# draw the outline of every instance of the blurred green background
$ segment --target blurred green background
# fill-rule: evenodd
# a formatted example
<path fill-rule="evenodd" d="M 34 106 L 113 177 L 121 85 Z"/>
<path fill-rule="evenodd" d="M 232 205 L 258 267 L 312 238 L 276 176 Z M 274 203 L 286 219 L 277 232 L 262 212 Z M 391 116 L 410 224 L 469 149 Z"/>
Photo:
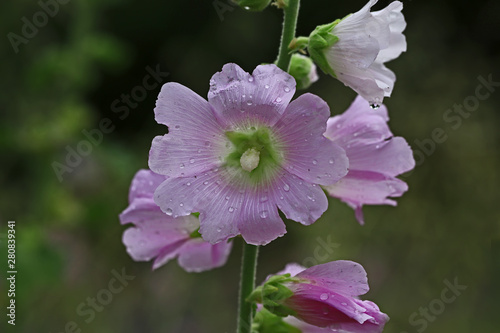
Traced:
<path fill-rule="evenodd" d="M 177 81 L 206 97 L 210 77 L 227 62 L 236 62 L 247 71 L 276 58 L 283 14 L 274 7 L 256 15 L 221 2 L 226 11 L 218 14 L 213 1 L 61 0 L 57 13 L 45 20 L 38 14 L 43 8 L 35 1 L 11 0 L 0 3 L 0 26 L 3 38 L 0 56 L 0 183 L 1 263 L 0 332 L 6 327 L 6 221 L 15 219 L 17 247 L 16 326 L 8 328 L 16 332 L 72 332 L 72 322 L 84 332 L 166 332 L 171 333 L 234 332 L 235 324 L 241 241 L 237 240 L 227 266 L 202 274 L 187 274 L 174 261 L 152 273 L 150 263 L 133 263 L 120 240 L 125 227 L 120 225 L 117 216 L 127 205 L 128 188 L 135 171 L 146 166 L 152 137 L 165 133 L 165 127 L 154 123 L 153 106 L 160 87 L 148 91 L 143 101 L 129 107 L 129 112 L 114 112 L 113 102 L 142 84 L 148 67 L 170 73 L 164 81 Z M 498 86 L 465 117 L 455 115 L 453 123 L 442 118 L 451 107 L 472 101 L 482 77 L 500 83 L 500 3 L 496 1 L 416 0 L 404 2 L 408 51 L 387 66 L 396 72 L 398 78 L 392 97 L 387 99 L 393 133 L 404 136 L 416 151 L 417 168 L 403 177 L 411 187 L 395 207 L 365 207 L 366 226 L 359 226 L 351 209 L 337 200 L 331 200 L 328 212 L 310 228 L 288 220 L 288 234 L 261 249 L 257 281 L 281 269 L 290 261 L 307 265 L 345 258 L 361 263 L 368 272 L 371 289 L 366 298 L 375 301 L 391 318 L 384 332 L 493 332 L 498 309 L 500 222 L 500 154 L 500 90 Z M 327 23 L 363 7 L 363 0 L 342 1 L 303 0 L 297 35 L 308 35 L 316 25 Z M 90 147 L 91 152 L 58 179 L 52 163 L 65 164 L 67 149 L 75 149 L 86 138 L 82 131 L 92 131 L 105 117 L 111 120 L 113 129 Z M 91 319 L 76 313 L 78 306 L 108 287 L 112 270 L 136 277 Z M 355 93 L 324 74 L 310 90 L 328 101 L 333 115 L 343 112 L 355 97 Z M 468 287 L 442 310 L 438 305 L 447 281 L 454 282 Z M 34 14 L 40 26 L 36 31 L 25 31 L 31 38 L 17 39 L 17 47 L 11 45 L 12 33 L 22 37 L 23 16 L 32 22 Z M 434 130 L 441 127 L 447 136 L 444 142 L 430 144 Z M 430 306 L 439 314 L 427 318 L 418 312 Z M 390 1 L 379 1 L 375 9 L 383 8 Z M 321 245 L 329 242 L 334 244 L 326 252 Z"/>

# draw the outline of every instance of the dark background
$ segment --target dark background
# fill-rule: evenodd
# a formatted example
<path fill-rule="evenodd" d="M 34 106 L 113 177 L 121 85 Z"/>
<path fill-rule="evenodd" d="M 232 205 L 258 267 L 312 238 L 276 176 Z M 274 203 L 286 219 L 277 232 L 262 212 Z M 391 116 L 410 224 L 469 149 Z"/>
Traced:
<path fill-rule="evenodd" d="M 153 109 L 159 86 L 134 108 L 129 108 L 129 114 L 112 112 L 112 102 L 141 84 L 149 66 L 170 73 L 165 81 L 177 81 L 206 97 L 210 77 L 228 62 L 235 62 L 249 72 L 262 62 L 273 62 L 277 54 L 283 13 L 273 7 L 261 13 L 251 13 L 233 7 L 219 16 L 211 0 L 198 1 L 74 0 L 67 3 L 15 52 L 9 40 L 8 33 L 22 34 L 23 16 L 30 21 L 41 8 L 35 1 L 11 0 L 0 4 L 0 30 L 2 37 L 0 52 L 0 176 L 1 306 L 0 327 L 6 326 L 6 221 L 15 219 L 17 244 L 16 327 L 8 327 L 15 332 L 63 332 L 72 320 L 84 332 L 188 332 L 234 332 L 235 324 L 241 240 L 237 240 L 227 266 L 202 274 L 187 274 L 174 261 L 152 273 L 150 263 L 135 263 L 127 254 L 120 238 L 125 227 L 120 225 L 117 216 L 127 205 L 128 186 L 136 170 L 146 167 L 151 139 L 167 130 L 154 122 Z M 496 1 L 416 0 L 404 2 L 408 51 L 388 65 L 398 76 L 393 96 L 387 99 L 393 133 L 405 137 L 416 152 L 417 168 L 403 177 L 411 187 L 395 207 L 365 207 L 366 226 L 359 226 L 351 209 L 337 200 L 331 200 L 328 212 L 310 228 L 288 220 L 288 234 L 261 249 L 257 281 L 282 269 L 287 262 L 310 264 L 346 258 L 361 263 L 368 272 L 371 289 L 365 298 L 375 301 L 391 318 L 384 332 L 493 332 L 498 310 L 500 216 L 499 87 L 464 116 L 454 115 L 453 121 L 442 118 L 453 105 L 473 101 L 481 77 L 499 82 L 500 3 Z M 325 24 L 363 7 L 365 1 L 302 0 L 297 35 L 307 35 L 319 24 Z M 113 127 L 73 169 L 58 178 L 53 168 L 54 161 L 65 165 L 66 152 L 87 139 L 81 131 L 97 129 L 104 118 L 111 119 Z M 114 271 L 123 271 L 135 278 L 88 322 L 75 311 L 79 305 L 108 287 Z M 321 80 L 309 89 L 328 101 L 333 115 L 344 111 L 356 94 L 339 82 L 321 73 Z M 450 304 L 439 301 L 447 285 L 445 280 L 467 286 Z M 426 320 L 419 312 L 430 306 L 435 309 Z M 327 242 L 335 243 L 327 253 L 320 245 Z M 375 9 L 383 8 L 390 1 L 379 1 Z"/>

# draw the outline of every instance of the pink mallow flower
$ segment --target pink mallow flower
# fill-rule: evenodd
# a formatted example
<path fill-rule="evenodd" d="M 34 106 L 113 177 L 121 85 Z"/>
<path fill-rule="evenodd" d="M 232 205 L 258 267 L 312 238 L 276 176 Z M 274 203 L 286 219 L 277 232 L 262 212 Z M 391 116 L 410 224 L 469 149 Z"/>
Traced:
<path fill-rule="evenodd" d="M 372 302 L 361 300 L 357 297 L 364 294 L 369 290 L 366 272 L 360 264 L 350 261 L 340 260 L 314 266 L 307 269 L 296 264 L 290 264 L 278 275 L 269 278 L 260 291 L 258 288 L 253 294 L 263 292 L 261 300 L 267 310 L 281 316 L 292 315 L 283 319 L 288 323 L 298 328 L 304 333 L 341 332 L 364 333 L 381 333 L 385 324 L 389 319 L 387 315 L 381 312 L 376 304 Z M 272 286 L 265 286 L 268 282 Z M 281 286 L 275 282 L 280 281 Z"/>
<path fill-rule="evenodd" d="M 399 1 L 394 1 L 382 10 L 370 12 L 371 7 L 376 4 L 378 0 L 370 0 L 364 7 L 357 12 L 328 24 L 317 27 L 310 35 L 308 49 L 311 56 L 324 72 L 332 75 L 351 88 L 371 103 L 377 105 L 382 103 L 384 96 L 390 96 L 392 92 L 396 78 L 395 74 L 383 64 L 396 58 L 406 50 L 406 41 L 403 31 L 407 25 L 402 12 L 403 4 Z"/>
<path fill-rule="evenodd" d="M 154 190 L 165 180 L 165 176 L 159 175 L 147 170 L 141 170 L 136 173 L 132 182 L 129 194 L 129 206 L 119 215 L 122 225 L 131 222 L 136 226 L 126 230 L 123 235 L 123 243 L 127 246 L 127 251 L 135 261 L 148 261 L 156 257 L 152 269 L 156 269 L 176 257 L 180 266 L 188 272 L 199 272 L 208 270 L 225 265 L 232 247 L 232 242 L 223 242 L 212 245 L 203 240 L 198 233 L 199 221 L 197 217 L 190 215 L 176 218 L 166 215 L 156 204 L 153 199 Z"/>
<path fill-rule="evenodd" d="M 263 245 L 286 233 L 285 225 L 278 213 L 278 208 L 288 218 L 306 225 L 312 224 L 326 211 L 328 202 L 320 185 L 332 185 L 346 174 L 348 162 L 344 150 L 323 136 L 330 113 L 328 106 L 321 98 L 311 94 L 304 94 L 289 104 L 295 91 L 295 82 L 292 76 L 273 65 L 260 65 L 250 75 L 235 64 L 226 64 L 223 69 L 212 77 L 207 101 L 189 89 L 177 83 L 168 83 L 163 86 L 157 101 L 155 112 L 157 122 L 169 126 L 169 134 L 154 138 L 150 152 L 149 167 L 155 172 L 169 177 L 155 191 L 155 201 L 166 214 L 176 217 L 189 215 L 194 212 L 200 212 L 200 232 L 203 238 L 213 244 L 241 234 L 248 244 Z"/>
<path fill-rule="evenodd" d="M 340 199 L 354 209 L 357 220 L 362 224 L 365 223 L 361 207 L 365 204 L 375 205 L 379 204 L 396 205 L 395 201 L 387 197 L 400 197 L 409 188 L 405 182 L 395 177 L 414 168 L 415 164 L 411 149 L 405 139 L 401 137 L 394 137 L 387 124 L 388 118 L 387 108 L 383 105 L 377 109 L 371 109 L 366 101 L 362 97 L 358 96 L 348 109 L 342 114 L 329 118 L 325 136 L 340 146 L 346 151 L 349 161 L 349 171 L 347 175 L 335 184 L 324 187 L 330 195 Z"/>

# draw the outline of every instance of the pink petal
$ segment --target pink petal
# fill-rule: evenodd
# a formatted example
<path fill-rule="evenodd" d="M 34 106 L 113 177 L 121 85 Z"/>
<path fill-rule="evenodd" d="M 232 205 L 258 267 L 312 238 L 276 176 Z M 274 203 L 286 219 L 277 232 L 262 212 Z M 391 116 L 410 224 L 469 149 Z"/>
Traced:
<path fill-rule="evenodd" d="M 279 237 L 283 236 L 286 232 L 285 225 L 278 213 L 275 201 L 270 197 L 269 190 L 263 186 L 263 188 L 249 189 L 242 207 L 241 215 L 238 221 L 238 228 L 242 236 L 248 244 L 259 245 L 264 245 Z"/>
<path fill-rule="evenodd" d="M 162 182 L 167 178 L 163 175 L 159 175 L 149 170 L 143 169 L 138 171 L 135 175 L 133 179 L 130 187 L 129 198 L 129 204 L 136 198 L 152 198 L 154 191 L 159 185 Z"/>
<path fill-rule="evenodd" d="M 221 168 L 208 171 L 196 176 L 181 178 L 174 178 L 168 179 L 159 186 L 155 192 L 155 201 L 165 213 L 175 216 L 183 216 L 188 215 L 194 212 L 200 212 L 200 232 L 205 240 L 213 244 L 234 236 L 238 235 L 237 222 L 240 217 L 241 208 L 244 197 L 244 193 L 239 191 L 245 188 L 240 184 L 236 173 L 229 173 L 225 168 Z"/>
<path fill-rule="evenodd" d="M 330 186 L 324 187 L 331 196 L 336 197 L 347 203 L 356 210 L 358 221 L 363 225 L 363 216 L 361 210 L 362 204 L 386 204 L 395 206 L 396 202 L 387 197 L 398 197 L 407 191 L 408 187 L 406 183 L 396 178 L 375 172 L 351 170 L 348 175 L 335 184 Z"/>
<path fill-rule="evenodd" d="M 310 267 L 299 273 L 296 276 L 300 278 L 304 278 L 314 282 L 314 284 L 327 288 L 337 293 L 346 295 L 347 296 L 358 296 L 367 293 L 369 289 L 367 281 L 367 275 L 365 270 L 360 264 L 350 261 L 342 260 L 338 260 Z"/>
<path fill-rule="evenodd" d="M 286 300 L 284 304 L 297 312 L 296 317 L 308 323 L 316 326 L 325 327 L 335 325 L 341 325 L 344 323 L 356 323 L 361 324 L 373 317 L 365 313 L 366 309 L 356 302 L 354 298 L 345 296 L 332 291 L 327 288 L 317 285 L 300 283 L 291 287 L 294 295 Z"/>
<path fill-rule="evenodd" d="M 234 63 L 225 64 L 221 72 L 216 73 L 212 78 L 210 82 L 211 87 L 208 96 L 209 102 L 213 107 L 218 120 L 222 124 L 228 129 L 239 126 L 250 121 L 259 122 L 271 126 L 279 119 L 292 97 L 295 91 L 295 81 L 292 76 L 273 65 L 258 65 L 251 75 Z"/>
<path fill-rule="evenodd" d="M 180 252 L 178 260 L 180 266 L 188 272 L 200 272 L 223 266 L 227 260 L 232 247 L 232 242 L 222 242 L 212 245 L 200 238 L 193 238 L 184 244 Z"/>
<path fill-rule="evenodd" d="M 150 153 L 149 166 L 154 172 L 172 177 L 196 174 L 221 163 L 219 157 L 223 155 L 226 148 L 224 146 L 227 140 L 222 129 L 218 123 L 211 107 L 208 102 L 189 89 L 177 83 L 168 83 L 163 86 L 157 101 L 155 112 L 156 120 L 160 123 L 169 126 L 169 134 L 162 136 L 157 136 L 153 141 Z"/>
<path fill-rule="evenodd" d="M 305 181 L 300 178 L 285 171 L 283 171 L 277 178 L 269 190 L 279 209 L 284 213 L 287 218 L 301 223 L 305 225 L 309 225 L 313 223 L 326 211 L 328 204 L 326 196 L 320 186 Z"/>
<path fill-rule="evenodd" d="M 289 105 L 284 114 L 275 127 L 279 141 L 285 152 L 283 168 L 309 182 L 324 185 L 334 184 L 347 173 L 348 160 L 343 149 L 339 147 L 322 135 L 326 129 L 326 122 L 330 114 L 328 105 L 320 97 L 310 94 L 304 94 L 295 100 Z"/>

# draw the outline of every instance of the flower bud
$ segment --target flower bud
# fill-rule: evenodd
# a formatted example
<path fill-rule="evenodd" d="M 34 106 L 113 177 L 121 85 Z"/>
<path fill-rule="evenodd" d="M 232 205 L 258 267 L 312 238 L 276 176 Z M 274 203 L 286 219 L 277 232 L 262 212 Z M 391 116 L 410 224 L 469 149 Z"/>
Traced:
<path fill-rule="evenodd" d="M 295 78 L 297 85 L 297 89 L 307 89 L 310 85 L 318 80 L 318 77 L 315 64 L 309 57 L 296 53 L 292 55 L 289 73 Z"/>

